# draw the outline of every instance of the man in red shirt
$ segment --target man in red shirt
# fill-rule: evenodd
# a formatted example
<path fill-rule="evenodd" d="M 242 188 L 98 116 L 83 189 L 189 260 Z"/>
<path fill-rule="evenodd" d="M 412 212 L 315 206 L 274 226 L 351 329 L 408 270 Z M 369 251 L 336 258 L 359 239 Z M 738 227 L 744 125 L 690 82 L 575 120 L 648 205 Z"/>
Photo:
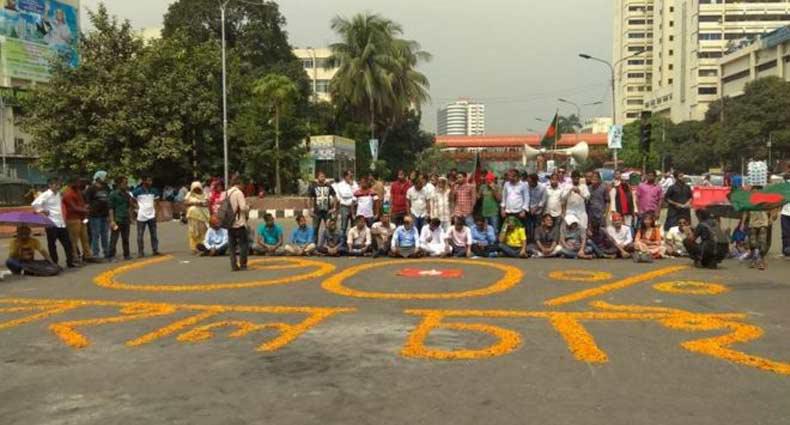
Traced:
<path fill-rule="evenodd" d="M 75 261 L 79 262 L 80 256 L 79 246 L 82 245 L 82 261 L 88 262 L 93 260 L 88 237 L 86 219 L 88 211 L 85 201 L 82 195 L 83 181 L 79 178 L 74 178 L 62 195 L 62 207 Z"/>
<path fill-rule="evenodd" d="M 475 204 L 477 199 L 477 195 L 475 185 L 467 180 L 467 173 L 463 172 L 459 172 L 457 175 L 457 184 L 453 189 L 453 193 L 455 201 L 454 217 L 463 217 L 466 225 L 470 228 L 474 226 L 474 222 L 473 213 Z"/>
<path fill-rule="evenodd" d="M 411 186 L 410 182 L 406 179 L 406 175 L 403 170 L 399 170 L 397 175 L 398 177 L 396 181 L 392 183 L 390 192 L 391 198 L 391 213 L 392 221 L 398 226 L 402 226 L 404 218 L 408 212 L 406 197 L 407 192 Z"/>

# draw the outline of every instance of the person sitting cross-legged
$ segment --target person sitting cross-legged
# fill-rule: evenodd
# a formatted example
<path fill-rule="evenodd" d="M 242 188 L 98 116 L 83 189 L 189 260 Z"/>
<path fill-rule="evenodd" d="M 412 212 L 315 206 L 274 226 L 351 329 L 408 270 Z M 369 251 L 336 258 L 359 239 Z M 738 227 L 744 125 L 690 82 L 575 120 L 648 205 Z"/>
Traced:
<path fill-rule="evenodd" d="M 417 258 L 422 254 L 419 235 L 414 224 L 414 218 L 408 215 L 403 218 L 403 225 L 398 227 L 392 237 L 390 254 L 392 257 L 413 258 Z"/>
<path fill-rule="evenodd" d="M 557 256 L 561 252 L 562 248 L 559 238 L 560 226 L 554 224 L 554 218 L 550 213 L 546 213 L 542 217 L 540 226 L 535 229 L 535 240 L 529 246 L 530 254 L 535 258 L 549 258 Z"/>
<path fill-rule="evenodd" d="M 592 259 L 592 255 L 593 250 L 587 245 L 587 241 L 586 230 L 580 227 L 580 220 L 576 215 L 568 214 L 565 219 L 565 226 L 560 237 L 560 244 L 562 247 L 560 254 L 563 257 L 571 259 Z"/>
<path fill-rule="evenodd" d="M 229 241 L 228 231 L 220 226 L 218 217 L 214 216 L 210 220 L 210 227 L 207 232 L 202 243 L 197 244 L 196 248 L 201 256 L 222 256 L 226 254 Z"/>
<path fill-rule="evenodd" d="M 630 227 L 624 224 L 624 218 L 620 213 L 614 212 L 611 218 L 612 224 L 607 227 L 607 233 L 614 243 L 617 250 L 616 256 L 619 258 L 630 258 L 634 249 L 632 231 Z"/>
<path fill-rule="evenodd" d="M 360 215 L 356 218 L 354 226 L 349 229 L 347 237 L 348 254 L 352 256 L 366 256 L 371 252 L 372 246 L 372 239 L 371 232 L 366 223 L 366 217 Z"/>
<path fill-rule="evenodd" d="M 456 216 L 454 219 L 454 224 L 446 234 L 446 239 L 450 250 L 450 254 L 455 257 L 473 257 L 472 246 L 472 232 L 465 224 L 465 218 L 462 216 Z"/>
<path fill-rule="evenodd" d="M 590 219 L 590 224 L 587 230 L 587 247 L 591 248 L 596 258 L 604 258 L 611 259 L 615 258 L 618 251 L 615 243 L 611 238 L 601 222 L 596 218 Z"/>
<path fill-rule="evenodd" d="M 300 215 L 296 219 L 298 227 L 294 229 L 291 235 L 290 243 L 285 246 L 285 251 L 288 255 L 295 256 L 308 256 L 312 255 L 316 247 L 314 240 L 314 232 L 312 227 L 308 226 L 305 216 Z"/>
<path fill-rule="evenodd" d="M 34 276 L 53 276 L 59 274 L 62 269 L 52 261 L 48 253 L 44 251 L 39 241 L 35 238 L 31 236 L 32 232 L 29 226 L 18 226 L 16 237 L 11 240 L 9 247 L 9 257 L 6 262 L 6 266 L 12 273 L 17 275 L 22 274 Z M 40 253 L 44 260 L 35 260 L 35 251 Z"/>
<path fill-rule="evenodd" d="M 525 229 L 521 224 L 520 220 L 513 216 L 509 216 L 506 220 L 499 239 L 500 241 L 499 248 L 505 257 L 518 258 L 528 258 L 527 243 L 527 238 Z"/>
<path fill-rule="evenodd" d="M 346 254 L 347 250 L 345 244 L 345 237 L 338 227 L 336 218 L 331 217 L 326 220 L 326 224 L 320 235 L 317 251 L 320 255 L 334 257 L 338 257 Z"/>
<path fill-rule="evenodd" d="M 397 227 L 391 221 L 390 214 L 386 213 L 381 215 L 381 220 L 373 225 L 371 228 L 371 234 L 373 239 L 374 249 L 373 257 L 384 256 L 389 256 L 392 237 Z"/>
<path fill-rule="evenodd" d="M 421 232 L 420 239 L 420 243 L 426 254 L 431 257 L 442 257 L 448 255 L 448 249 L 446 243 L 446 236 L 442 226 L 442 221 L 438 218 L 433 218 L 428 225 L 424 226 Z"/>
<path fill-rule="evenodd" d="M 487 223 L 485 218 L 479 216 L 475 218 L 475 224 L 471 230 L 472 236 L 472 251 L 474 255 L 487 258 L 493 258 L 497 256 L 498 246 L 496 232 L 493 226 Z"/>
<path fill-rule="evenodd" d="M 256 233 L 256 240 L 253 252 L 257 255 L 271 256 L 282 255 L 284 252 L 284 241 L 283 230 L 280 225 L 275 223 L 275 219 L 272 215 L 268 213 L 264 215 L 264 223 L 259 224 Z"/>

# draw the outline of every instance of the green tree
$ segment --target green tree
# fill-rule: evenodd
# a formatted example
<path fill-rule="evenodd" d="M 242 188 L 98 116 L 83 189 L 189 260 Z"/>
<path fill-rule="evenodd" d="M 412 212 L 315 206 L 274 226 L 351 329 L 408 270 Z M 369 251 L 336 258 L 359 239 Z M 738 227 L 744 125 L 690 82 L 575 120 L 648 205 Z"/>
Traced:
<path fill-rule="evenodd" d="M 253 89 L 253 93 L 261 98 L 264 104 L 272 108 L 274 112 L 275 132 L 275 193 L 280 196 L 282 192 L 280 176 L 280 120 L 281 114 L 288 112 L 299 97 L 299 93 L 295 84 L 286 76 L 274 74 L 270 74 L 257 81 Z"/>
<path fill-rule="evenodd" d="M 426 173 L 431 174 L 435 173 L 440 174 L 445 174 L 451 170 L 455 165 L 455 162 L 449 153 L 443 151 L 439 146 L 432 146 L 415 155 L 416 157 L 414 169 L 422 173 Z"/>

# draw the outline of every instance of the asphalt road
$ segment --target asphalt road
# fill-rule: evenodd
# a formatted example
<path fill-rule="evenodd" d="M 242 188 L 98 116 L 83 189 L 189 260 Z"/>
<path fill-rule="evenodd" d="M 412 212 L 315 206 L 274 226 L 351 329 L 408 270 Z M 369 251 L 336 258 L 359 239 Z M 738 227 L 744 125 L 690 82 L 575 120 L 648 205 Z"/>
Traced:
<path fill-rule="evenodd" d="M 790 261 L 771 259 L 766 272 L 756 272 L 733 260 L 713 272 L 684 268 L 688 262 L 669 260 L 640 266 L 629 261 L 537 260 L 475 260 L 463 263 L 415 262 L 362 259 L 310 259 L 324 263 L 262 262 L 245 273 L 230 273 L 227 258 L 197 259 L 186 253 L 185 227 L 171 222 L 160 227 L 163 252 L 173 256 L 139 262 L 94 265 L 53 278 L 12 278 L 0 283 L 0 424 L 418 424 L 790 424 Z M 723 286 L 674 284 L 680 291 L 725 289 L 725 293 L 706 295 L 658 291 L 655 283 L 696 281 Z M 405 267 L 428 273 L 423 277 L 399 277 Z M 456 279 L 431 275 L 447 271 L 464 274 Z M 711 316 L 720 313 L 739 313 L 743 316 Z M 371 266 L 354 274 L 356 266 Z"/>

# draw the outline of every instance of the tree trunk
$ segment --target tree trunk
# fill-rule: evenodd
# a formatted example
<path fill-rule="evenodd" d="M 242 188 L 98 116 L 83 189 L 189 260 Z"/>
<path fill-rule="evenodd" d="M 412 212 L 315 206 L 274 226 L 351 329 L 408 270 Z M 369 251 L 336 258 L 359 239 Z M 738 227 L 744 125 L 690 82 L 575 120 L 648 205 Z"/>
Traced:
<path fill-rule="evenodd" d="M 198 166 L 197 161 L 197 137 L 194 130 L 192 133 L 192 168 L 193 180 L 197 180 L 198 176 L 198 172 L 197 170 Z"/>
<path fill-rule="evenodd" d="M 280 112 L 279 107 L 275 107 L 275 192 L 278 196 L 282 194 L 281 191 L 280 164 L 280 145 L 279 141 L 280 135 Z"/>

